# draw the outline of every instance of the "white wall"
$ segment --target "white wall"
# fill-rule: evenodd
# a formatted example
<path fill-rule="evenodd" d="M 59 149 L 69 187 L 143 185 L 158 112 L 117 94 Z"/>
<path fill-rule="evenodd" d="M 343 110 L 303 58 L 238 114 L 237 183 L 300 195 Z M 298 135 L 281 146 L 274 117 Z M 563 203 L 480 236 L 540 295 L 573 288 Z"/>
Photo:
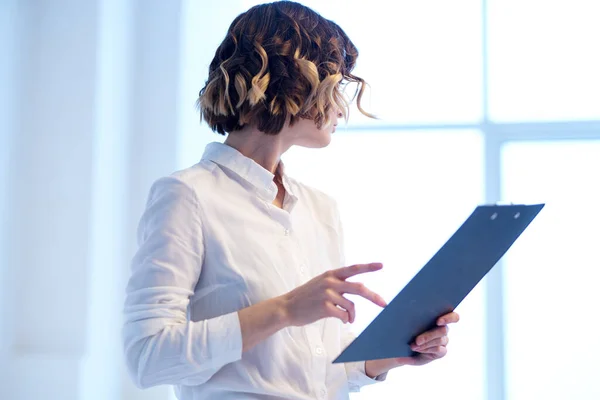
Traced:
<path fill-rule="evenodd" d="M 8 233 L 5 289 L 10 301 L 5 304 L 8 310 L 6 318 L 9 348 L 5 362 L 10 366 L 4 390 L 9 390 L 7 398 L 30 399 L 51 395 L 55 398 L 75 399 L 79 362 L 85 348 L 87 262 L 89 247 L 89 215 L 91 192 L 90 178 L 94 124 L 94 98 L 96 67 L 96 19 L 94 3 L 70 1 L 57 8 L 50 2 L 18 2 L 22 18 L 17 35 L 17 45 L 23 52 L 18 68 L 21 75 L 15 83 L 20 96 L 15 105 L 16 126 L 13 130 L 8 199 L 11 205 L 5 227 Z"/>
<path fill-rule="evenodd" d="M 8 341 L 10 329 L 8 322 L 10 315 L 7 305 L 11 299 L 6 289 L 9 280 L 6 253 L 8 249 L 7 240 L 8 234 L 7 230 L 1 228 L 6 226 L 10 199 L 8 195 L 10 174 L 9 173 L 12 144 L 17 122 L 14 114 L 15 110 L 14 104 L 17 97 L 16 83 L 18 58 L 20 54 L 17 50 L 15 37 L 19 20 L 17 0 L 8 0 L 0 3 L 0 54 L 10 54 L 12 57 L 4 57 L 0 65 L 0 110 L 0 316 L 0 360 L 5 360 L 9 345 Z M 6 376 L 6 365 L 0 361 L 0 376 Z M 5 398 L 2 386 L 0 384 L 0 398 Z"/>
<path fill-rule="evenodd" d="M 124 370 L 119 339 L 123 293 L 130 258 L 135 248 L 135 230 L 151 181 L 177 168 L 180 81 L 181 1 L 77 0 L 11 0 L 1 2 L 0 9 L 0 111 L 0 280 L 0 398 L 13 400 L 50 399 L 166 399 L 169 389 L 165 387 L 143 392 L 133 388 Z"/>

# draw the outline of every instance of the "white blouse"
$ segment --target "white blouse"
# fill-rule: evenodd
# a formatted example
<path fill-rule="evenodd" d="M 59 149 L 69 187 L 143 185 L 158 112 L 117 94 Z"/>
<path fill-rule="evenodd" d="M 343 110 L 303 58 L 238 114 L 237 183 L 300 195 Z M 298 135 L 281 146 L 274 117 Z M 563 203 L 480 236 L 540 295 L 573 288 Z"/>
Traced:
<path fill-rule="evenodd" d="M 272 204 L 277 192 L 273 174 L 228 145 L 216 142 L 207 146 L 201 161 L 194 166 L 157 180 L 150 191 L 146 209 L 139 224 L 138 233 L 139 248 L 132 262 L 132 270 L 127 289 L 123 338 L 128 368 L 136 384 L 143 388 L 161 384 L 175 385 L 179 399 L 347 399 L 350 391 L 358 391 L 361 386 L 375 382 L 365 374 L 364 363 L 334 364 L 330 361 L 354 338 L 342 322 L 331 317 L 306 326 L 285 328 L 242 354 L 242 340 L 237 310 L 286 293 L 324 271 L 343 266 L 343 239 L 337 206 L 332 198 L 285 175 L 282 163 L 278 164 L 286 192 L 282 210 Z"/>

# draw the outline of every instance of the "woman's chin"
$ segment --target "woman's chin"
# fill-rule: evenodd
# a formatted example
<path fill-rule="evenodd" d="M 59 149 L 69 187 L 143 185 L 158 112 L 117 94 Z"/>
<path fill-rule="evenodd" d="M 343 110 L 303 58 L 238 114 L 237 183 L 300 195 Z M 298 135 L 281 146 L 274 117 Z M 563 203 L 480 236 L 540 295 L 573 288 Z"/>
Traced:
<path fill-rule="evenodd" d="M 316 147 L 320 147 L 320 148 L 328 146 L 331 142 L 332 140 L 332 136 L 333 132 L 329 133 L 325 134 L 327 135 L 323 135 L 322 139 L 319 144 L 318 146 L 314 146 Z"/>
<path fill-rule="evenodd" d="M 332 139 L 331 137 L 331 133 L 324 133 L 324 134 L 317 138 L 312 138 L 309 140 L 305 140 L 300 143 L 297 143 L 297 145 L 307 148 L 322 148 L 326 147 L 330 144 Z"/>

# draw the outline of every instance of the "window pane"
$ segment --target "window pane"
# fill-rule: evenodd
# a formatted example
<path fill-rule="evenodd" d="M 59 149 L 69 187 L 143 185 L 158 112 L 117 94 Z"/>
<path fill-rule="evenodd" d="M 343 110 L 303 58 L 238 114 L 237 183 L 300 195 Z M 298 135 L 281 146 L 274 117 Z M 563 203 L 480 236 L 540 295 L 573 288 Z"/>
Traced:
<path fill-rule="evenodd" d="M 528 230 L 507 254 L 504 272 L 505 286 L 506 333 L 505 338 L 507 360 L 506 367 L 508 400 L 544 399 L 549 400 L 575 399 L 582 400 L 600 399 L 600 387 L 597 383 L 600 372 L 600 348 L 595 342 L 600 331 L 598 288 L 600 280 L 600 255 L 598 251 L 600 240 L 600 185 L 600 141 L 583 141 L 579 142 L 544 142 L 514 143 L 504 146 L 502 153 L 502 187 L 504 200 L 518 202 L 547 202 L 546 206 Z"/>
<path fill-rule="evenodd" d="M 283 156 L 290 175 L 335 197 L 339 204 L 345 229 L 347 264 L 377 261 L 384 262 L 384 270 L 362 278 L 368 286 L 390 301 L 454 232 L 482 199 L 482 139 L 477 131 L 381 132 L 365 131 L 346 133 L 337 131 L 329 147 L 321 150 L 294 148 Z M 425 399 L 450 398 L 479 400 L 484 397 L 485 372 L 484 359 L 484 286 L 478 286 L 459 307 L 462 318 L 460 323 L 452 329 L 449 355 L 444 359 L 426 366 L 417 368 L 407 367 L 392 372 L 386 383 L 365 388 L 353 399 L 392 398 L 414 398 Z M 378 307 L 356 298 L 357 318 L 353 327 L 359 334 L 379 312 Z"/>
<path fill-rule="evenodd" d="M 597 0 L 488 0 L 489 42 L 489 102 L 491 119 L 499 121 L 593 119 L 600 119 L 600 52 L 597 47 L 600 36 L 600 5 Z"/>
<path fill-rule="evenodd" d="M 481 0 L 458 0 L 450 2 L 445 0 L 399 1 L 377 0 L 306 0 L 300 1 L 340 25 L 359 49 L 360 56 L 354 73 L 363 78 L 371 85 L 371 91 L 364 97 L 364 108 L 380 117 L 380 122 L 364 117 L 353 107 L 351 123 L 355 125 L 405 123 L 460 123 L 477 122 L 481 117 Z M 250 6 L 261 2 L 246 0 L 245 4 Z"/>

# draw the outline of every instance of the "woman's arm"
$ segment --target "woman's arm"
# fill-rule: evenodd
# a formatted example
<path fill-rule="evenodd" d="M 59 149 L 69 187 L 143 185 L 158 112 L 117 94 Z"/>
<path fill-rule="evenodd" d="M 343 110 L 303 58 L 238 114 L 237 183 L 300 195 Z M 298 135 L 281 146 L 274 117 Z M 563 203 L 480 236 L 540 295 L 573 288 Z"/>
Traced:
<path fill-rule="evenodd" d="M 238 312 L 242 334 L 243 350 L 245 351 L 264 340 L 282 328 L 289 326 L 303 326 L 324 318 L 331 317 L 338 318 L 343 322 L 353 322 L 355 317 L 354 303 L 342 296 L 347 293 L 361 296 L 382 307 L 386 305 L 383 299 L 360 283 L 345 281 L 350 277 L 360 274 L 379 270 L 383 267 L 379 262 L 369 264 L 360 264 L 328 271 L 316 277 L 286 294 L 243 309 Z"/>
<path fill-rule="evenodd" d="M 187 320 L 187 308 L 202 269 L 204 250 L 199 207 L 194 191 L 175 177 L 159 179 L 151 190 L 147 207 L 140 221 L 139 234 L 140 247 L 132 262 L 132 272 L 127 288 L 123 336 L 127 365 L 135 383 L 141 388 L 163 384 L 197 385 L 206 381 L 223 366 L 240 359 L 242 353 L 286 326 L 305 325 L 325 317 L 336 317 L 345 322 L 354 320 L 354 305 L 341 294 L 348 293 L 357 294 L 383 306 L 383 300 L 360 284 L 344 281 L 350 276 L 380 269 L 380 264 L 359 265 L 326 272 L 286 294 L 228 314 L 201 321 Z"/>
<path fill-rule="evenodd" d="M 277 297 L 240 310 L 238 314 L 241 329 L 243 348 L 243 352 L 248 350 L 267 338 L 289 325 L 286 319 L 284 308 L 284 303 L 281 297 Z"/>
<path fill-rule="evenodd" d="M 179 384 L 196 385 L 204 382 L 223 366 L 239 359 L 242 353 L 242 339 L 237 311 L 202 321 L 190 321 L 187 317 L 187 307 L 200 275 L 204 256 L 203 240 L 198 202 L 194 191 L 184 183 L 172 176 L 157 180 L 151 189 L 147 205 L 138 227 L 139 248 L 132 261 L 130 278 L 127 286 L 124 313 L 123 340 L 127 366 L 135 384 L 142 388 L 163 384 Z"/>

